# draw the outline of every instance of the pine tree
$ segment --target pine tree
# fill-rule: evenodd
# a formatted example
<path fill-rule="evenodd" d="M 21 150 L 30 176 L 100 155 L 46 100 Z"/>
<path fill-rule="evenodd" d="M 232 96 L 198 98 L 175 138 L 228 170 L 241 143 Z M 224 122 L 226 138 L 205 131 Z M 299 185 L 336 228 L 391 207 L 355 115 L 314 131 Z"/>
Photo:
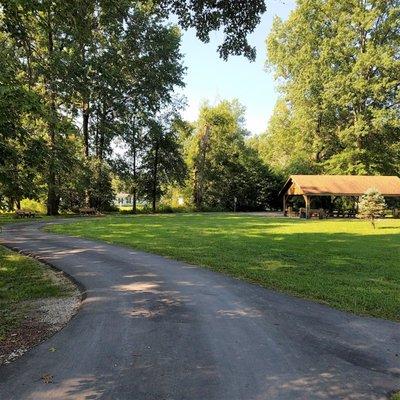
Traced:
<path fill-rule="evenodd" d="M 378 190 L 373 188 L 369 188 L 361 198 L 359 205 L 359 210 L 358 217 L 361 218 L 370 220 L 375 230 L 375 219 L 384 216 L 385 211 L 386 209 L 386 205 L 384 197 L 380 194 Z"/>

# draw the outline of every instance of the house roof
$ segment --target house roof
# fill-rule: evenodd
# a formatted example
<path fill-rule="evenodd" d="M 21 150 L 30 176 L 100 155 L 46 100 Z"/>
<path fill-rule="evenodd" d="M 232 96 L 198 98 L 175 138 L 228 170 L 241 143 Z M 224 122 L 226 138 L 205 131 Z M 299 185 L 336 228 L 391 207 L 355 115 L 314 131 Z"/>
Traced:
<path fill-rule="evenodd" d="M 315 195 L 332 195 L 355 196 L 359 196 L 365 193 L 368 189 L 373 188 L 377 189 L 382 195 L 389 196 L 400 196 L 400 178 L 396 176 L 364 176 L 342 175 L 291 175 L 280 193 L 285 194 L 294 183 L 302 194 Z"/>

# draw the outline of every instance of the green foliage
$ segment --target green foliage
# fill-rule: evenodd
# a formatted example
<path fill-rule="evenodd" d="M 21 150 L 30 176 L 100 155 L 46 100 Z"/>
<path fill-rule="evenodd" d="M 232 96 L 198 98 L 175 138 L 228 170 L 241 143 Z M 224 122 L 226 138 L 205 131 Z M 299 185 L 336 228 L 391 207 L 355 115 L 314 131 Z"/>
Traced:
<path fill-rule="evenodd" d="M 224 34 L 224 42 L 219 46 L 218 50 L 221 56 L 225 59 L 231 54 L 236 55 L 242 54 L 253 60 L 255 59 L 256 51 L 247 41 L 247 35 L 252 32 L 260 21 L 260 17 L 266 11 L 266 5 L 264 0 L 222 0 L 218 1 L 212 0 L 157 0 L 161 5 L 178 16 L 179 22 L 184 29 L 195 28 L 198 37 L 204 42 L 208 42 L 210 33 L 216 30 L 221 30 Z"/>
<path fill-rule="evenodd" d="M 45 204 L 39 201 L 27 199 L 23 199 L 21 202 L 21 209 L 24 209 L 36 212 L 36 213 L 45 214 L 46 212 L 46 208 Z"/>
<path fill-rule="evenodd" d="M 370 220 L 375 229 L 375 219 L 378 218 L 383 217 L 387 208 L 385 200 L 383 196 L 379 192 L 379 191 L 373 188 L 369 188 L 361 198 L 359 204 L 359 210 L 358 217 L 361 218 Z"/>
<path fill-rule="evenodd" d="M 112 205 L 115 198 L 115 194 L 112 185 L 112 178 L 111 171 L 107 164 L 103 163 L 96 159 L 92 159 L 90 165 L 89 173 L 90 181 L 86 183 L 86 188 L 89 198 L 89 205 L 101 211 L 112 211 L 113 209 Z"/>
<path fill-rule="evenodd" d="M 269 164 L 273 170 L 286 179 L 288 175 L 295 174 L 306 174 L 319 172 L 313 156 L 312 147 L 307 137 L 301 130 L 294 126 L 292 113 L 286 102 L 278 100 L 268 126 L 268 131 L 249 140 L 249 145 L 257 151 L 260 157 L 264 162 Z"/>
<path fill-rule="evenodd" d="M 264 209 L 272 204 L 272 199 L 277 193 L 277 180 L 275 176 L 265 164 L 259 158 L 257 152 L 247 146 L 245 141 L 247 133 L 243 127 L 244 117 L 244 108 L 236 101 L 223 101 L 214 107 L 204 104 L 200 111 L 200 115 L 192 135 L 187 138 L 185 144 L 188 165 L 191 172 L 189 184 L 193 189 L 194 204 L 198 210 L 210 209 L 221 210 L 251 210 Z"/>
<path fill-rule="evenodd" d="M 146 142 L 146 151 L 142 159 L 140 170 L 140 191 L 144 199 L 151 201 L 153 213 L 155 212 L 157 203 L 165 192 L 165 187 L 183 183 L 186 173 L 186 167 L 183 159 L 181 147 L 178 140 L 178 136 L 171 121 L 172 115 L 164 115 L 157 121 L 151 121 Z"/>
<path fill-rule="evenodd" d="M 258 217 L 247 215 L 213 213 L 209 214 L 183 214 L 152 216 L 111 217 L 62 225 L 52 225 L 51 230 L 56 232 L 97 239 L 124 245 L 200 265 L 267 287 L 295 294 L 301 297 L 309 298 L 337 308 L 361 314 L 393 319 L 400 321 L 400 276 L 398 251 L 400 244 L 400 220 L 383 220 L 379 229 L 373 230 L 361 220 L 318 220 L 306 221 L 298 219 L 269 218 L 265 216 Z"/>
<path fill-rule="evenodd" d="M 159 122 L 158 117 L 173 103 L 178 104 L 173 94 L 175 87 L 183 85 L 184 68 L 179 47 L 181 34 L 178 27 L 169 23 L 169 15 L 173 13 L 183 28 L 195 28 L 200 39 L 207 42 L 211 31 L 222 29 L 226 38 L 218 50 L 224 59 L 230 54 L 243 54 L 254 60 L 255 52 L 245 38 L 255 27 L 266 7 L 263 0 L 238 2 L 230 0 L 215 1 L 99 1 L 95 0 L 47 1 L 4 0 L 0 12 L 0 207 L 11 209 L 19 205 L 22 198 L 39 199 L 47 192 L 47 214 L 56 215 L 60 210 L 75 209 L 86 204 L 105 210 L 110 207 L 112 198 L 111 171 L 113 144 L 119 138 L 129 147 L 130 159 L 118 172 L 122 170 L 125 187 L 137 197 L 151 199 L 154 207 L 169 185 L 181 183 L 185 170 L 180 149 L 178 127 Z"/>
<path fill-rule="evenodd" d="M 117 136 L 129 142 L 129 123 L 134 116 L 143 122 L 170 103 L 175 86 L 183 86 L 180 48 L 180 33 L 176 26 L 165 24 L 166 14 L 134 2 L 121 3 L 117 1 L 106 2 L 73 0 L 69 2 L 27 2 L 23 0 L 6 1 L 2 4 L 0 19 L 0 79 L 1 83 L 0 120 L 0 204 L 11 209 L 24 197 L 39 198 L 46 190 L 48 214 L 58 214 L 59 209 L 73 209 L 90 203 L 101 209 L 109 208 L 112 196 L 110 171 L 107 160 L 112 154 L 112 143 Z"/>
<path fill-rule="evenodd" d="M 269 128 L 266 154 L 284 170 L 292 170 L 292 160 L 300 159 L 311 165 L 309 172 L 317 170 L 337 174 L 398 174 L 400 162 L 399 142 L 400 132 L 399 94 L 400 78 L 398 72 L 400 65 L 398 54 L 400 46 L 400 33 L 398 29 L 398 22 L 400 15 L 400 2 L 396 0 L 391 1 L 321 0 L 315 1 L 301 0 L 286 21 L 276 19 L 271 33 L 267 40 L 268 56 L 268 65 L 275 69 L 283 96 L 277 106 Z"/>

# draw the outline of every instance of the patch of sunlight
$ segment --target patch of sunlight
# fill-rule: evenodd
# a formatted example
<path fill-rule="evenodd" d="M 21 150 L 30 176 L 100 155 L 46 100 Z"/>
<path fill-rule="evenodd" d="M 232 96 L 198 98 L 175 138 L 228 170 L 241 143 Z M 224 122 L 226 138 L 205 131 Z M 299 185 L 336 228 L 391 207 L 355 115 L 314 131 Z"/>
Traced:
<path fill-rule="evenodd" d="M 345 267 L 349 265 L 352 261 L 354 264 L 354 259 L 350 257 L 339 257 L 341 258 L 335 257 L 330 257 L 329 262 L 330 263 L 326 263 L 326 266 L 341 267 Z"/>
<path fill-rule="evenodd" d="M 273 271 L 277 270 L 281 268 L 292 268 L 296 266 L 289 264 L 288 264 L 278 260 L 266 260 L 257 266 L 251 267 L 248 269 L 259 270 L 263 270 L 267 269 L 268 270 Z"/>
<path fill-rule="evenodd" d="M 156 283 L 148 283 L 144 282 L 140 283 L 135 283 L 123 285 L 117 285 L 112 288 L 121 291 L 139 292 L 146 293 L 158 293 L 160 292 L 156 289 L 159 289 L 160 285 Z"/>

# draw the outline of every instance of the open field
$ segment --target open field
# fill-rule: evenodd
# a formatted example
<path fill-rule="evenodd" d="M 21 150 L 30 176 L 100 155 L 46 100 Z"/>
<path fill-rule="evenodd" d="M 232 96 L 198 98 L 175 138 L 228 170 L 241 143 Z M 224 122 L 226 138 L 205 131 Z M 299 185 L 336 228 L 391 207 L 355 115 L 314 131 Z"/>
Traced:
<path fill-rule="evenodd" d="M 115 216 L 63 225 L 55 225 L 50 228 L 53 232 L 103 240 L 107 242 L 120 244 L 200 265 L 268 287 L 318 301 L 340 309 L 357 313 L 396 320 L 400 320 L 400 220 L 382 220 L 375 231 L 367 221 L 341 220 L 307 221 L 296 219 L 270 218 L 245 215 L 223 214 L 177 214 L 172 215 L 152 215 L 119 217 Z"/>

